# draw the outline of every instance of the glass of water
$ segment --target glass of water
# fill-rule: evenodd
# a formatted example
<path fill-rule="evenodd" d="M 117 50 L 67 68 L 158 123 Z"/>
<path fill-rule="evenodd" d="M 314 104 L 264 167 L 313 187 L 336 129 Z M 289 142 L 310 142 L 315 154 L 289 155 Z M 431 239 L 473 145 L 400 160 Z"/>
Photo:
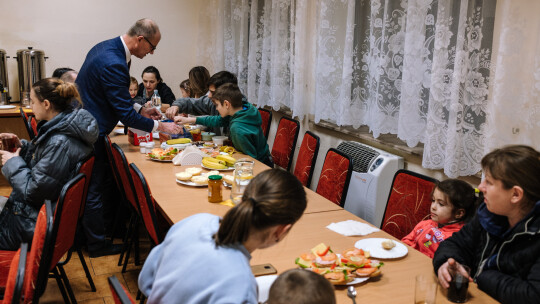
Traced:
<path fill-rule="evenodd" d="M 231 192 L 231 198 L 234 204 L 238 204 L 242 201 L 242 197 L 245 189 L 253 177 L 254 160 L 244 159 L 237 160 L 235 164 L 234 179 Z"/>

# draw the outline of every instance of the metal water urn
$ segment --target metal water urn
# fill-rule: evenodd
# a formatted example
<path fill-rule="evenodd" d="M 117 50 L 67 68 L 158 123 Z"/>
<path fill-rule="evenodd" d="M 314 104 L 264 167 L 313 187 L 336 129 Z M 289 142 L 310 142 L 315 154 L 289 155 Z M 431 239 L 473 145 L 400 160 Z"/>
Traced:
<path fill-rule="evenodd" d="M 0 49 L 0 83 L 3 88 L 3 89 L 0 93 L 3 100 L 8 101 L 10 100 L 9 89 L 9 82 L 7 68 L 7 60 L 8 56 L 6 56 L 6 52 L 4 49 Z"/>
<path fill-rule="evenodd" d="M 42 50 L 36 50 L 31 47 L 26 48 L 28 49 L 22 49 L 18 50 L 16 58 L 18 62 L 18 68 L 20 99 L 22 102 L 25 93 L 29 95 L 32 85 L 35 82 L 46 77 L 45 66 L 45 59 L 47 58 Z"/>

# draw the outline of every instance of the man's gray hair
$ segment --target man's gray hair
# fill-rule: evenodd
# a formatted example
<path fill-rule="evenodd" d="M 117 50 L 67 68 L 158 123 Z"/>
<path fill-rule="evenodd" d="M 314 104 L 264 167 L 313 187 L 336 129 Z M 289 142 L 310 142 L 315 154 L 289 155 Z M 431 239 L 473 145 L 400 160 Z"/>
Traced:
<path fill-rule="evenodd" d="M 128 30 L 127 35 L 128 35 L 132 37 L 138 36 L 142 36 L 147 38 L 151 38 L 155 36 L 159 31 L 159 27 L 157 25 L 153 20 L 145 18 L 141 19 L 140 19 Z"/>

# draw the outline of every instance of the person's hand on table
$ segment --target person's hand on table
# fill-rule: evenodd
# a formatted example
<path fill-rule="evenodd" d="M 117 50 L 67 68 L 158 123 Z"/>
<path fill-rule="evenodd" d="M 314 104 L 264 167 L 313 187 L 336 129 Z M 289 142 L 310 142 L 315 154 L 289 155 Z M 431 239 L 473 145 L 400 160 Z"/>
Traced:
<path fill-rule="evenodd" d="M 183 127 L 178 125 L 175 123 L 171 122 L 167 123 L 163 122 L 160 121 L 157 130 L 165 133 L 172 134 L 183 134 Z"/>
<path fill-rule="evenodd" d="M 154 120 L 161 120 L 162 116 L 162 115 L 157 108 L 155 108 L 151 107 L 151 108 L 144 107 L 142 108 L 141 109 L 140 114 L 145 117 L 150 118 Z"/>
<path fill-rule="evenodd" d="M 179 107 L 177 106 L 170 106 L 166 111 L 165 115 L 166 115 L 167 118 L 172 119 L 177 115 L 179 111 Z"/>
<path fill-rule="evenodd" d="M 8 160 L 14 157 L 16 157 L 20 155 L 21 148 L 18 148 L 14 153 L 3 150 L 0 150 L 1 159 L 2 165 L 5 165 Z"/>
<path fill-rule="evenodd" d="M 181 115 L 179 115 L 174 117 L 174 122 L 178 124 L 192 124 L 196 123 L 196 118 L 192 117 L 185 117 Z"/>
<path fill-rule="evenodd" d="M 452 258 L 450 258 L 439 268 L 438 273 L 438 278 L 440 283 L 445 289 L 449 289 L 449 284 L 452 279 L 449 269 L 452 268 L 457 267 L 458 271 L 464 276 L 468 278 L 471 283 L 473 281 L 466 270 L 464 269 L 462 265 L 457 262 Z"/>

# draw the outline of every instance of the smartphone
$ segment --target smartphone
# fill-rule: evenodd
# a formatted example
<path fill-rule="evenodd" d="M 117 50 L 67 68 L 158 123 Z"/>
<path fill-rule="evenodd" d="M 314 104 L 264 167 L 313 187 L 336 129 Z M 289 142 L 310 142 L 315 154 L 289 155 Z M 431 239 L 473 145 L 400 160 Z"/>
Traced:
<path fill-rule="evenodd" d="M 272 265 L 268 263 L 266 264 L 252 265 L 251 268 L 254 275 L 255 276 L 260 276 L 265 275 L 276 274 L 277 272 L 273 265 Z"/>

